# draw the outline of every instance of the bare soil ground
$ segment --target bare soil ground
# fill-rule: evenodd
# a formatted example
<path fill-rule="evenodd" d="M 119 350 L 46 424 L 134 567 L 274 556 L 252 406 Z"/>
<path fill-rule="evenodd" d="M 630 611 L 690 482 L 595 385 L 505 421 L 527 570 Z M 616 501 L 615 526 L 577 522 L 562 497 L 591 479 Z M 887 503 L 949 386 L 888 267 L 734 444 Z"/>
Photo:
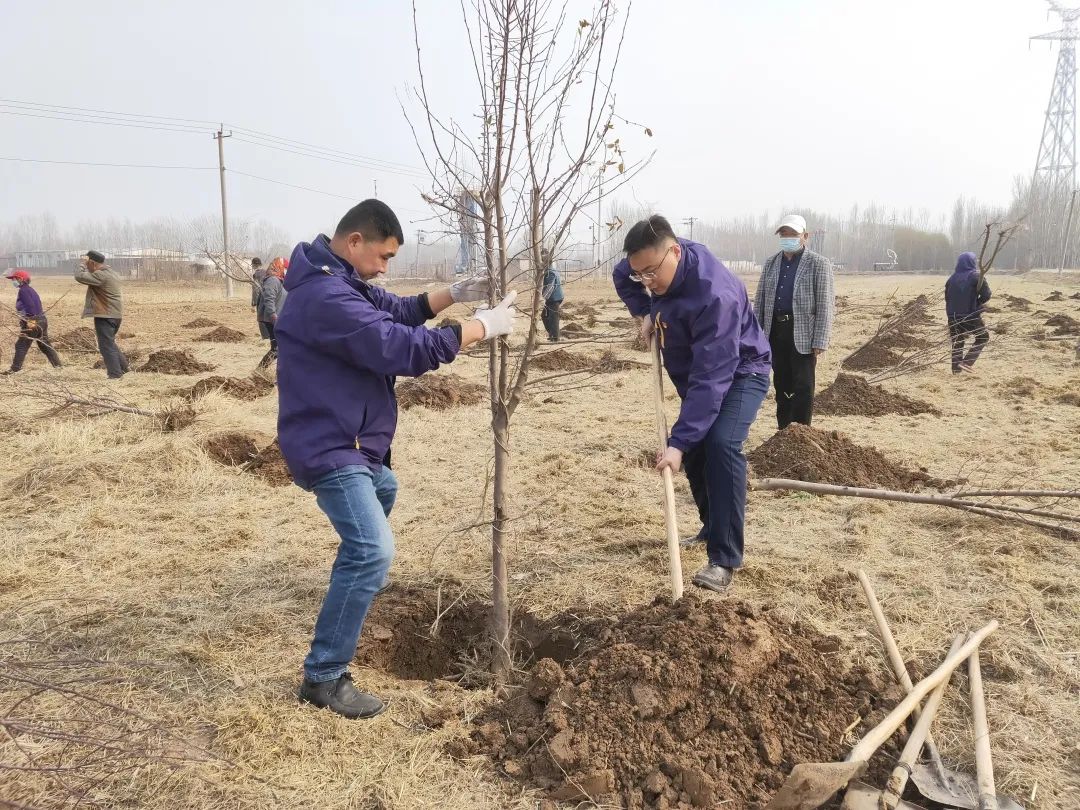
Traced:
<path fill-rule="evenodd" d="M 0 724 L 0 799 L 35 807 L 96 806 L 235 808 L 535 808 L 540 801 L 575 806 L 578 787 L 602 788 L 602 805 L 754 807 L 793 761 L 816 755 L 838 757 L 896 696 L 853 570 L 870 573 L 915 678 L 936 666 L 957 630 L 1002 621 L 982 650 L 998 787 L 1037 810 L 1080 806 L 1079 548 L 1034 528 L 928 506 L 750 492 L 746 563 L 729 598 L 700 594 L 675 610 L 655 599 L 668 589 L 661 484 L 646 462 L 655 438 L 648 360 L 625 343 L 558 346 L 567 352 L 637 361 L 578 387 L 540 388 L 521 408 L 513 424 L 511 582 L 521 686 L 500 698 L 489 688 L 483 634 L 490 565 L 485 481 L 492 452 L 487 401 L 403 410 L 393 455 L 401 489 L 391 521 L 398 541 L 391 589 L 375 601 L 354 669 L 358 683 L 392 700 L 385 716 L 359 724 L 296 705 L 294 691 L 338 540 L 310 495 L 289 483 L 275 442 L 276 396 L 238 397 L 219 379 L 248 380 L 265 350 L 244 300 L 222 301 L 218 287 L 128 284 L 124 328 L 146 353 L 185 352 L 180 375 L 135 374 L 107 383 L 93 350 L 61 352 L 66 367 L 54 372 L 33 352 L 23 373 L 0 379 Z M 934 406 L 941 414 L 818 415 L 814 427 L 873 449 L 900 468 L 977 485 L 1075 487 L 1080 466 L 1080 373 L 1073 340 L 1034 339 L 1050 317 L 1078 318 L 1079 279 L 998 277 L 994 294 L 1040 302 L 1047 315 L 1015 310 L 1008 334 L 994 334 L 973 376 L 952 376 L 947 365 L 884 383 L 885 391 Z M 833 347 L 819 361 L 819 389 L 836 380 L 840 361 L 874 332 L 884 302 L 936 291 L 945 277 L 837 277 L 847 305 L 837 318 Z M 55 414 L 28 393 L 57 385 L 111 397 L 143 409 L 193 408 L 194 418 L 165 431 L 160 421 L 133 414 Z M 633 328 L 607 282 L 567 285 L 568 314 L 594 336 L 616 336 Z M 934 732 L 948 762 L 970 771 L 974 760 L 965 679 L 957 677 Z M 79 303 L 69 294 L 49 314 L 53 335 L 81 328 Z M 486 353 L 438 371 L 486 389 Z M 771 393 L 746 444 L 753 451 L 776 433 Z M 681 534 L 698 529 L 685 478 L 676 477 Z M 234 343 L 199 342 L 200 332 L 222 325 L 252 339 Z M 36 284 L 47 307 L 68 290 L 67 278 Z M 682 553 L 687 575 L 705 561 L 702 549 Z M 217 436 L 237 434 L 223 464 Z M 679 405 L 668 385 L 666 407 L 673 422 Z M 0 363 L 8 362 L 14 337 L 0 347 Z"/>

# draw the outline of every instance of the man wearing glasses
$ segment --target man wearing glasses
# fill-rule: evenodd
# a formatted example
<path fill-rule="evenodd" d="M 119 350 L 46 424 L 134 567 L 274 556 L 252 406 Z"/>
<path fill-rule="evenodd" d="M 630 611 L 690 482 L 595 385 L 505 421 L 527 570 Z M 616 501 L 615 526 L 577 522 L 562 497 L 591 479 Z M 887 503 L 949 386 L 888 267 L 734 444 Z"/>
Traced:
<path fill-rule="evenodd" d="M 734 570 L 742 565 L 746 485 L 746 462 L 742 447 L 767 391 L 770 368 L 770 346 L 757 323 L 744 284 L 701 244 L 676 238 L 668 220 L 656 214 L 633 225 L 624 239 L 625 257 L 613 271 L 616 290 L 632 315 L 642 319 L 642 337 L 649 338 L 655 329 L 667 372 L 682 401 L 679 417 L 672 428 L 667 448 L 658 454 L 656 469 L 677 471 L 684 466 L 703 527 L 695 540 L 705 541 L 709 561 L 691 580 L 700 587 L 724 593 L 731 585 Z"/>

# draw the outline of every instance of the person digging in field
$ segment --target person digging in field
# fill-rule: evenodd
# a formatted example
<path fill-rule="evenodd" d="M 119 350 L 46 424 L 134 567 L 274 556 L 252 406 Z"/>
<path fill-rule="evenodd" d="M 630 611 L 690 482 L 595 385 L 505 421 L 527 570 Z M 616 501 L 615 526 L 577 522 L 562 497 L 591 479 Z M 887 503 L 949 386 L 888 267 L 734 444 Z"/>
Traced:
<path fill-rule="evenodd" d="M 983 308 L 992 296 L 988 281 L 979 272 L 976 254 L 964 251 L 958 258 L 956 268 L 945 284 L 945 301 L 948 326 L 952 344 L 952 374 L 971 373 L 974 365 L 989 339 L 989 334 L 982 317 Z M 965 344 L 968 336 L 973 336 L 972 346 L 965 356 Z"/>
<path fill-rule="evenodd" d="M 544 307 L 541 314 L 541 319 L 550 342 L 558 342 L 560 333 L 560 311 L 564 298 L 564 294 L 561 280 L 552 262 L 550 253 L 545 251 L 542 256 L 546 267 L 542 285 L 542 292 L 544 303 Z"/>
<path fill-rule="evenodd" d="M 830 260 L 806 248 L 808 234 L 805 220 L 801 215 L 793 214 L 784 217 L 775 232 L 779 239 L 780 251 L 765 261 L 755 296 L 755 313 L 770 342 L 776 398 L 776 414 L 778 429 L 782 430 L 793 422 L 810 425 L 812 420 L 817 359 L 829 346 L 835 304 L 833 270 Z"/>
<path fill-rule="evenodd" d="M 38 293 L 31 286 L 31 276 L 25 270 L 15 270 L 4 275 L 18 290 L 16 301 L 16 312 L 19 319 L 19 336 L 16 341 L 11 368 L 2 374 L 12 374 L 21 370 L 31 345 L 35 343 L 54 368 L 61 367 L 61 361 L 56 351 L 49 342 L 47 317 Z"/>
<path fill-rule="evenodd" d="M 75 282 L 88 286 L 82 318 L 92 317 L 99 350 L 109 379 L 119 379 L 129 371 L 128 359 L 115 342 L 122 321 L 122 300 L 120 280 L 117 274 L 106 265 L 104 255 L 92 249 L 84 255 L 74 274 Z"/>
<path fill-rule="evenodd" d="M 742 447 L 767 391 L 770 366 L 770 346 L 754 315 L 745 286 L 704 245 L 676 237 L 667 219 L 654 215 L 633 225 L 624 239 L 626 258 L 617 264 L 613 273 L 616 290 L 632 316 L 642 318 L 642 336 L 647 340 L 656 331 L 667 373 L 682 401 L 679 418 L 672 427 L 667 448 L 657 456 L 656 470 L 685 468 L 703 527 L 694 541 L 705 541 L 709 561 L 691 580 L 700 587 L 721 592 L 731 585 L 734 571 L 743 563 L 746 485 L 746 460 Z"/>
<path fill-rule="evenodd" d="M 295 483 L 311 492 L 341 538 L 326 595 L 318 615 L 298 699 L 350 718 L 373 717 L 386 707 L 378 697 L 357 690 L 348 672 L 369 606 L 385 581 L 394 552 L 394 539 L 388 520 L 397 492 L 397 480 L 390 466 L 391 445 L 397 425 L 396 376 L 418 376 L 454 360 L 462 348 L 512 332 L 514 292 L 510 292 L 496 308 L 476 310 L 475 319 L 430 330 L 423 324 L 454 303 L 486 300 L 490 293 L 487 279 L 466 278 L 448 287 L 408 297 L 398 296 L 372 284 L 405 242 L 401 226 L 391 208 L 377 199 L 361 201 L 344 215 L 331 238 L 324 235 L 296 246 L 285 283 L 290 303 L 277 320 L 279 409 L 278 432 L 280 447 Z"/>
<path fill-rule="evenodd" d="M 257 317 L 262 337 L 270 341 L 270 348 L 259 363 L 260 368 L 268 367 L 276 358 L 278 343 L 275 334 L 275 326 L 284 306 L 287 294 L 283 284 L 286 271 L 285 259 L 277 257 L 271 263 L 264 277 L 257 307 Z"/>
<path fill-rule="evenodd" d="M 263 268 L 261 259 L 256 257 L 251 260 L 251 272 L 252 280 L 251 303 L 252 311 L 257 313 L 259 300 L 261 296 L 261 291 L 262 283 L 266 276 L 266 269 Z"/>

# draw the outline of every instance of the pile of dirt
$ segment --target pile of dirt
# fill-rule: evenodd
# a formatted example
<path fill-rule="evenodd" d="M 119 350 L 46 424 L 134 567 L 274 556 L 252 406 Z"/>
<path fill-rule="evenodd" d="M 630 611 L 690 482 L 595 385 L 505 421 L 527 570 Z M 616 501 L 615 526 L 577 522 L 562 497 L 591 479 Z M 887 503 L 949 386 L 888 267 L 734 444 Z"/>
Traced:
<path fill-rule="evenodd" d="M 1013 296 L 1009 294 L 1005 293 L 1001 296 L 1007 303 L 1005 308 L 1018 311 L 1030 311 L 1032 303 L 1030 300 L 1020 297 Z"/>
<path fill-rule="evenodd" d="M 1056 327 L 1051 334 L 1059 336 L 1080 335 L 1080 322 L 1068 315 L 1062 314 L 1051 316 L 1045 323 L 1046 326 Z"/>
<path fill-rule="evenodd" d="M 135 348 L 128 349 L 121 346 L 120 348 L 130 364 L 139 361 L 143 355 L 141 349 Z M 104 359 L 98 359 L 93 363 L 92 368 L 100 370 L 105 368 Z"/>
<path fill-rule="evenodd" d="M 286 486 L 291 484 L 293 480 L 283 457 L 278 440 L 276 438 L 273 442 L 261 450 L 247 467 L 246 470 L 272 486 Z"/>
<path fill-rule="evenodd" d="M 929 311 L 932 302 L 926 294 L 921 294 L 914 299 L 906 304 L 901 311 L 903 313 L 905 322 L 915 325 L 930 325 L 936 323 Z"/>
<path fill-rule="evenodd" d="M 1055 290 L 1054 289 L 1048 297 L 1043 300 L 1049 302 L 1057 302 L 1064 301 L 1065 297 L 1061 291 Z"/>
<path fill-rule="evenodd" d="M 243 341 L 246 337 L 245 333 L 223 326 L 221 326 L 197 338 L 195 340 L 206 342 L 237 343 Z"/>
<path fill-rule="evenodd" d="M 202 379 L 189 388 L 178 390 L 174 393 L 193 401 L 211 391 L 216 391 L 240 400 L 251 401 L 270 394 L 274 389 L 274 384 L 269 380 L 256 375 L 244 379 L 219 376 L 213 376 Z"/>
<path fill-rule="evenodd" d="M 597 309 L 589 305 L 579 305 L 568 313 L 581 320 L 589 327 L 595 327 L 599 313 Z"/>
<path fill-rule="evenodd" d="M 853 739 L 844 732 L 857 734 L 873 726 L 901 695 L 883 677 L 861 666 L 846 669 L 834 655 L 840 642 L 805 625 L 736 601 L 707 601 L 690 594 L 674 606 L 662 598 L 631 613 L 603 633 L 601 647 L 564 667 L 547 658 L 532 668 L 524 692 L 486 712 L 470 739 L 450 748 L 453 755 L 486 753 L 499 763 L 503 773 L 531 787 L 545 791 L 549 799 L 630 808 L 701 808 L 758 806 L 774 794 L 795 762 L 842 761 Z M 892 761 L 898 743 L 890 742 L 877 762 Z"/>
<path fill-rule="evenodd" d="M 591 333 L 586 329 L 584 327 L 573 321 L 567 321 L 561 325 L 560 330 L 561 334 L 571 337 L 589 336 Z"/>
<path fill-rule="evenodd" d="M 166 350 L 153 351 L 144 365 L 136 370 L 140 372 L 153 372 L 174 375 L 187 375 L 200 373 L 213 370 L 215 366 L 199 362 L 191 353 L 185 350 Z"/>
<path fill-rule="evenodd" d="M 204 442 L 203 448 L 207 454 L 217 462 L 226 466 L 243 467 L 244 471 L 256 475 L 272 486 L 283 486 L 293 483 L 276 438 L 260 451 L 257 441 L 258 437 L 243 433 L 229 432 L 212 436 Z"/>
<path fill-rule="evenodd" d="M 854 371 L 864 371 L 885 369 L 895 367 L 903 358 L 896 352 L 876 341 L 866 344 L 845 359 L 841 364 L 843 369 Z"/>
<path fill-rule="evenodd" d="M 79 327 L 60 335 L 50 338 L 52 345 L 59 350 L 96 352 L 98 349 L 96 335 L 94 329 L 87 327 Z"/>
<path fill-rule="evenodd" d="M 443 374 L 427 374 L 417 378 L 406 380 L 398 384 L 396 390 L 398 404 L 401 409 L 408 409 L 415 406 L 421 406 L 439 410 L 478 404 L 486 399 L 488 392 L 484 386 L 464 379 L 452 373 Z"/>
<path fill-rule="evenodd" d="M 202 317 L 201 317 L 184 324 L 183 323 L 183 328 L 194 329 L 198 328 L 198 329 L 222 326 L 218 322 Z"/>
<path fill-rule="evenodd" d="M 756 477 L 783 478 L 848 486 L 882 488 L 912 492 L 920 487 L 945 488 L 956 482 L 934 479 L 923 470 L 911 471 L 891 461 L 875 448 L 857 445 L 839 431 L 823 431 L 797 423 L 793 423 L 767 440 L 747 456 Z"/>
<path fill-rule="evenodd" d="M 1080 407 L 1080 393 L 1076 392 L 1068 392 L 1058 396 L 1055 401 L 1060 404 L 1076 406 Z"/>
<path fill-rule="evenodd" d="M 940 411 L 928 403 L 909 398 L 899 393 L 892 393 L 877 385 L 870 385 L 864 378 L 854 375 L 840 373 L 833 383 L 815 397 L 815 411 L 820 414 L 842 416 L 865 416 L 874 417 L 892 414 L 909 415 L 928 414 L 940 415 Z"/>
<path fill-rule="evenodd" d="M 1071 300 L 1080 300 L 1080 291 L 1078 291 L 1069 296 L 1070 301 Z"/>
<path fill-rule="evenodd" d="M 589 369 L 596 365 L 596 360 L 588 356 L 571 352 L 564 349 L 557 349 L 539 354 L 534 355 L 529 363 L 532 368 L 547 371 L 573 371 Z"/>
<path fill-rule="evenodd" d="M 1025 376 L 1018 376 L 999 384 L 997 388 L 1012 396 L 1027 399 L 1035 399 L 1040 390 L 1041 386 L 1034 378 Z"/>

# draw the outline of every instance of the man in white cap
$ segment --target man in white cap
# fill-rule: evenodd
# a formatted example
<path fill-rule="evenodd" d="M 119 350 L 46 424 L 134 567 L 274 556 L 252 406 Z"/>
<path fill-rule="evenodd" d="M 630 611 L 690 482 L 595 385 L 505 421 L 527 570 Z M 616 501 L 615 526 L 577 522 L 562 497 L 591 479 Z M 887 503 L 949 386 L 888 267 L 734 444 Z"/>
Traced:
<path fill-rule="evenodd" d="M 761 326 L 771 344 L 778 429 L 782 430 L 794 421 L 810 426 L 812 419 L 817 357 L 828 348 L 834 312 L 834 286 L 832 265 L 829 259 L 806 248 L 808 233 L 805 219 L 796 213 L 783 217 L 775 232 L 779 239 L 779 252 L 765 261 L 756 293 L 754 308 Z"/>

